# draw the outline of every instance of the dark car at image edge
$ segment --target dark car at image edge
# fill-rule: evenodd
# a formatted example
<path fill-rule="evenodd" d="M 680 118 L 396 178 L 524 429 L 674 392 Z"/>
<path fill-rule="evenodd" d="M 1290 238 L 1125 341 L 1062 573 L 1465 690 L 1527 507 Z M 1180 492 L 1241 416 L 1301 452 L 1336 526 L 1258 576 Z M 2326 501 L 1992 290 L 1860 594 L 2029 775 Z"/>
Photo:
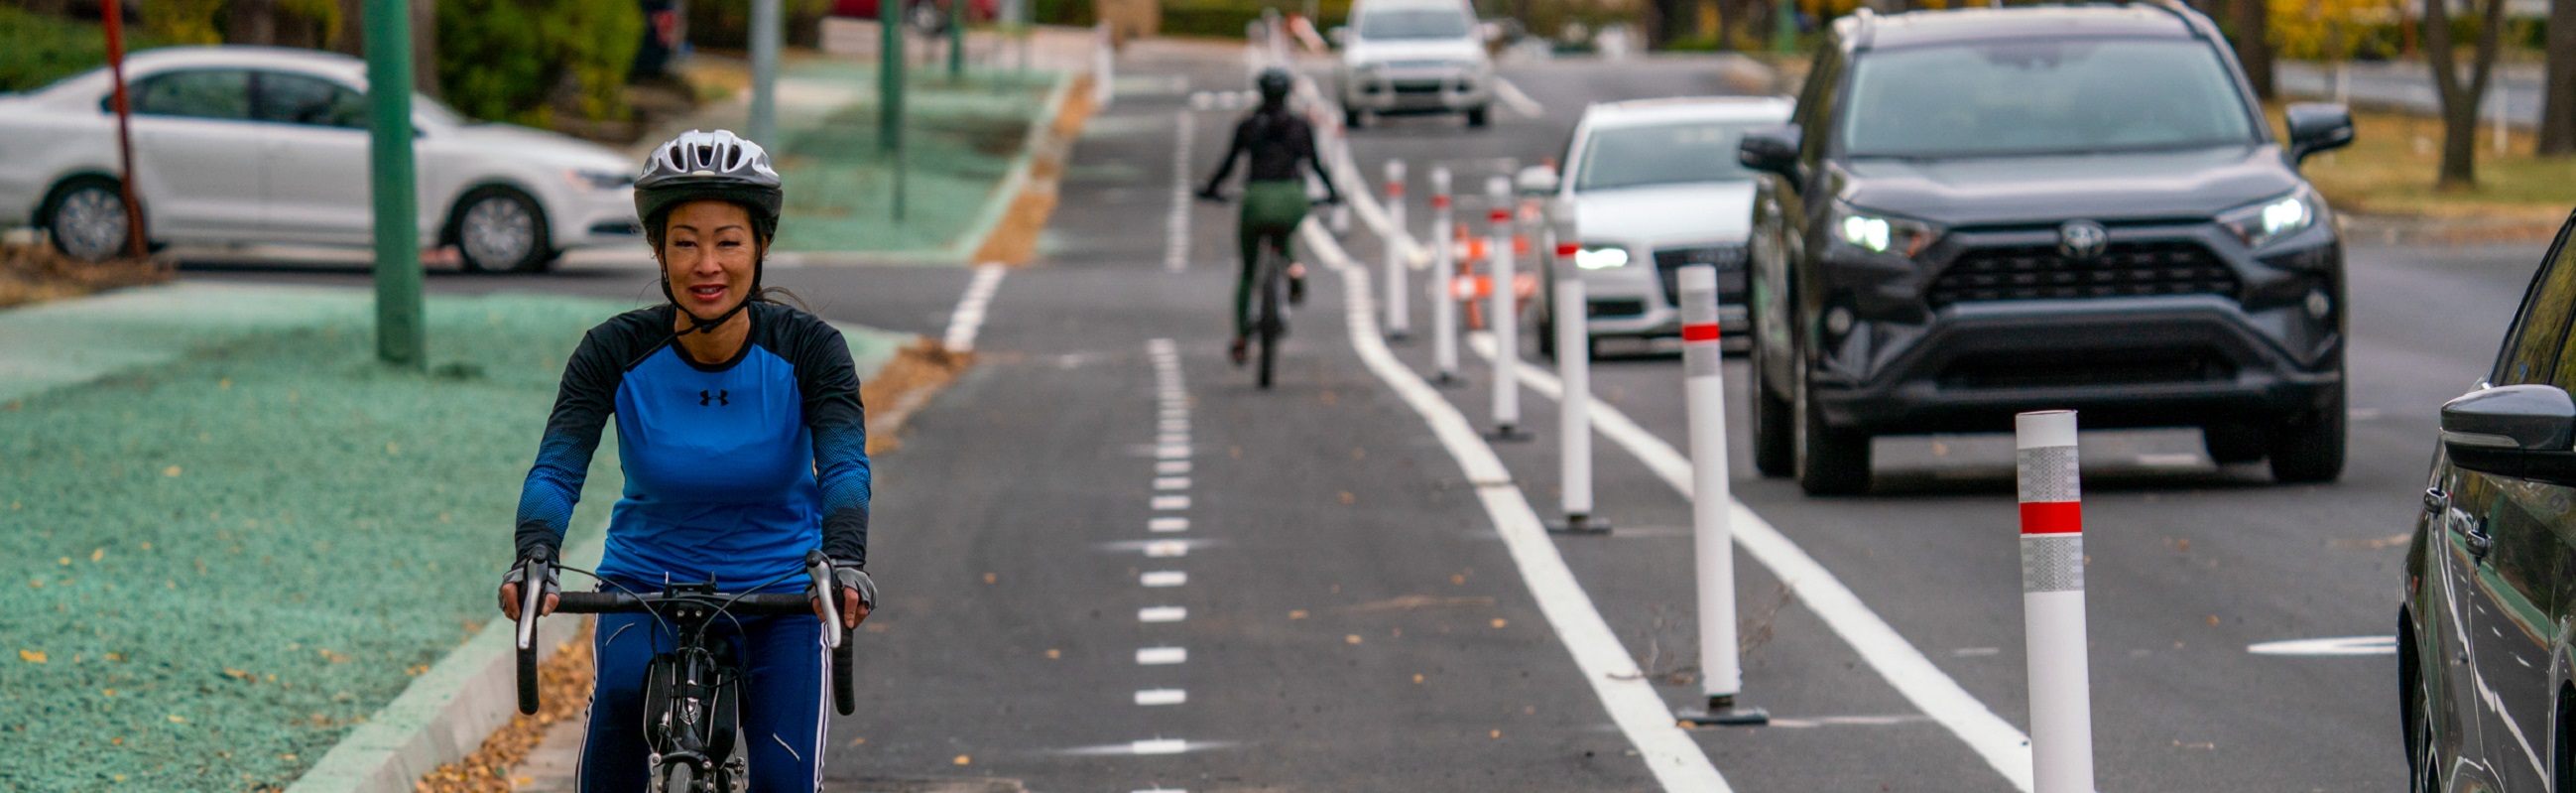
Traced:
<path fill-rule="evenodd" d="M 2200 427 L 2211 459 L 2223 464 L 2268 460 L 2277 481 L 2326 482 L 2340 475 L 2345 444 L 2343 255 L 2329 208 L 2296 170 L 2303 158 L 2351 142 L 2350 114 L 2337 105 L 2291 105 L 2288 141 L 2276 140 L 2223 37 L 2207 18 L 2171 2 L 1855 14 L 1837 21 L 1814 61 L 1789 125 L 1748 132 L 1738 156 L 1764 175 L 1755 204 L 1750 249 L 1755 464 L 1767 476 L 1795 476 L 1809 494 L 1850 494 L 1868 489 L 1873 435 L 2009 431 L 2018 411 L 2077 409 L 2086 428 Z"/>

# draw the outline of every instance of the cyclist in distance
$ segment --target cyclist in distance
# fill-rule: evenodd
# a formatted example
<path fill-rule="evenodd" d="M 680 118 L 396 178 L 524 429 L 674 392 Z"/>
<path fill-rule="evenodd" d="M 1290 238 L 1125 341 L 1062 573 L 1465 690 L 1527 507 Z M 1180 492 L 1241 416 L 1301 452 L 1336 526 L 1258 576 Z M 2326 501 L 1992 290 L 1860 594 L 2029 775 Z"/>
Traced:
<path fill-rule="evenodd" d="M 1247 181 L 1238 229 L 1241 265 L 1234 295 L 1234 333 L 1230 348 L 1231 359 L 1238 367 L 1247 361 L 1248 307 L 1257 272 L 1260 248 L 1265 241 L 1275 245 L 1285 258 L 1290 250 L 1290 238 L 1310 207 L 1300 169 L 1311 171 L 1322 183 L 1327 193 L 1326 203 L 1340 203 L 1339 194 L 1319 160 L 1312 125 L 1289 110 L 1287 101 L 1293 79 L 1286 70 L 1274 66 L 1261 72 L 1256 81 L 1262 103 L 1236 126 L 1230 147 L 1199 197 L 1212 201 L 1225 200 L 1219 189 L 1232 173 L 1238 159 L 1248 156 Z M 1304 293 L 1303 268 L 1290 267 L 1292 302 L 1301 301 Z"/>
<path fill-rule="evenodd" d="M 717 582 L 723 592 L 793 592 L 805 587 L 805 555 L 818 547 L 831 559 L 833 594 L 847 629 L 871 611 L 875 591 L 864 570 L 871 484 L 859 380 L 841 333 L 810 314 L 777 302 L 761 285 L 762 262 L 781 215 L 781 182 L 763 148 L 730 132 L 692 131 L 656 147 L 635 183 L 636 210 L 658 263 L 666 303 L 621 314 L 589 330 L 570 358 L 517 512 L 515 544 L 520 559 L 500 587 L 501 610 L 516 619 L 528 559 L 555 561 L 603 428 L 614 418 L 625 487 L 611 514 L 599 574 L 605 591 L 659 592 L 665 583 Z M 752 793 L 810 793 L 818 788 L 825 742 L 826 652 L 820 621 L 801 617 L 748 617 L 716 623 L 745 677 L 739 718 Z M 643 714 L 644 671 L 654 654 L 675 641 L 647 614 L 601 615 L 594 636 L 597 671 L 578 777 L 585 793 L 631 793 L 648 787 L 648 751 Z M 545 579 L 543 613 L 557 606 L 558 580 Z"/>

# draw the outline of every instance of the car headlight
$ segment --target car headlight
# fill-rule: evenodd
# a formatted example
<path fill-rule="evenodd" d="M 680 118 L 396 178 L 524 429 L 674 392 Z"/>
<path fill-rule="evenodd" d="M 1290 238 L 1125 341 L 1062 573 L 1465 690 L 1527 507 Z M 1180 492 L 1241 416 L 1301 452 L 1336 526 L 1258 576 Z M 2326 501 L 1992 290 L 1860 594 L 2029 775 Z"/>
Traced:
<path fill-rule="evenodd" d="M 2221 213 L 2217 217 L 2218 222 L 2236 235 L 2250 248 L 2259 248 L 2273 241 L 2290 236 L 2318 224 L 2327 210 L 2323 202 L 2310 188 L 2302 187 L 2288 195 L 2241 207 Z"/>
<path fill-rule="evenodd" d="M 1832 231 L 1836 238 L 1849 245 L 1875 253 L 1885 253 L 1911 258 L 1930 246 L 1942 233 L 1941 228 L 1925 222 L 1869 212 L 1846 206 L 1837 205 L 1832 220 Z"/>
<path fill-rule="evenodd" d="M 1623 247 L 1608 245 L 1584 245 L 1577 250 L 1574 258 L 1577 268 L 1584 270 L 1596 270 L 1617 268 L 1626 266 L 1630 260 L 1629 252 Z"/>
<path fill-rule="evenodd" d="M 591 190 L 613 190 L 629 186 L 634 182 L 634 175 L 618 171 L 604 171 L 584 169 L 573 169 L 564 172 L 568 182 L 576 188 Z"/>

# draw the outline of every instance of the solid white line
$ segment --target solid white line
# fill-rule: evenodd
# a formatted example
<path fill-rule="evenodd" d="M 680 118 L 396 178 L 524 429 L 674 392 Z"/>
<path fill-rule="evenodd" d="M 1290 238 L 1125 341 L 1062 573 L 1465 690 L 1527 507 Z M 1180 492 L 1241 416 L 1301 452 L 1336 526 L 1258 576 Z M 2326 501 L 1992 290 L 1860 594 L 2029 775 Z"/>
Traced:
<path fill-rule="evenodd" d="M 1186 619 L 1187 612 L 1185 607 L 1173 606 L 1142 607 L 1138 612 L 1139 622 L 1152 623 L 1178 622 Z"/>
<path fill-rule="evenodd" d="M 1187 581 L 1187 573 L 1182 571 L 1149 571 L 1140 574 L 1140 584 L 1145 587 L 1158 588 L 1176 587 L 1185 585 Z"/>
<path fill-rule="evenodd" d="M 1185 663 L 1187 659 L 1187 652 L 1185 647 L 1151 647 L 1137 649 L 1135 662 L 1140 665 L 1168 665 Z"/>
<path fill-rule="evenodd" d="M 1532 98 L 1510 81 L 1497 76 L 1493 80 L 1494 94 L 1515 112 L 1527 118 L 1542 118 L 1545 113 L 1544 105 Z"/>
<path fill-rule="evenodd" d="M 1184 495 L 1153 496 L 1149 502 L 1152 509 L 1166 511 L 1187 509 L 1190 504 L 1190 498 Z"/>
<path fill-rule="evenodd" d="M 1190 243 L 1191 161 L 1195 130 L 1192 114 L 1186 110 L 1175 113 L 1178 128 L 1172 157 L 1173 177 L 1171 189 L 1171 206 L 1167 220 L 1166 247 L 1164 254 L 1164 265 L 1167 271 L 1178 272 L 1186 270 Z"/>
<path fill-rule="evenodd" d="M 1007 271 L 1003 264 L 987 263 L 976 267 L 971 281 L 953 312 L 943 340 L 943 346 L 950 351 L 971 351 L 987 314 L 987 307 Z"/>
<path fill-rule="evenodd" d="M 1525 495 L 1517 486 L 1479 487 L 1476 491 L 1539 607 L 1610 716 L 1666 790 L 1701 792 L 1732 790 L 1699 746 L 1678 727 L 1672 714 L 1566 565 Z M 1311 220 L 1300 228 L 1308 247 L 1344 277 L 1348 334 L 1362 362 L 1422 417 L 1459 464 L 1469 482 L 1508 481 L 1509 472 L 1464 415 L 1389 352 L 1378 332 L 1367 270 L 1351 262 L 1336 242 Z"/>
<path fill-rule="evenodd" d="M 2000 717 L 1943 672 L 1826 569 L 1764 519 L 1739 501 L 1732 505 L 1732 529 L 1737 542 L 1784 583 L 1809 610 L 1817 614 L 1878 673 L 1925 714 L 1955 734 L 2020 791 L 2032 791 L 2032 756 L 2026 735 Z M 1637 424 L 1608 402 L 1597 400 L 1591 404 L 1592 422 L 1599 432 L 1625 448 L 1686 499 L 1692 497 L 1691 466 L 1686 456 Z M 1534 366 L 1523 366 L 1521 383 L 1548 399 L 1561 399 L 1562 389 L 1554 375 Z M 1470 347 L 1490 359 L 1496 348 L 1489 333 L 1471 337 Z"/>
<path fill-rule="evenodd" d="M 1189 519 L 1185 517 L 1166 516 L 1150 518 L 1148 522 L 1148 530 L 1155 532 L 1176 532 L 1188 530 L 1190 525 Z"/>
<path fill-rule="evenodd" d="M 1157 490 L 1184 490 L 1190 486 L 1190 479 L 1186 477 L 1159 477 L 1153 480 L 1153 488 Z"/>
<path fill-rule="evenodd" d="M 1134 704 L 1141 706 L 1153 706 L 1182 704 L 1186 702 L 1186 691 L 1182 689 L 1148 689 L 1135 691 Z"/>

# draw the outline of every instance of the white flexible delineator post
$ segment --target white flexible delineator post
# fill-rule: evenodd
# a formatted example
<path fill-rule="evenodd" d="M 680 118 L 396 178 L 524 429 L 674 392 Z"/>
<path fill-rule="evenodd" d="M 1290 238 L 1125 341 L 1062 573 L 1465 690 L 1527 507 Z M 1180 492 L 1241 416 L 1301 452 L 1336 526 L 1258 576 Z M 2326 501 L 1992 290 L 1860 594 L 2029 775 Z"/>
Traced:
<path fill-rule="evenodd" d="M 1500 352 L 1494 359 L 1492 415 L 1495 427 L 1490 436 L 1501 441 L 1526 437 L 1520 430 L 1517 325 L 1514 288 L 1515 264 L 1513 195 L 1509 178 L 1497 175 L 1489 178 L 1486 190 L 1491 239 L 1487 258 L 1490 295 L 1487 323 L 1497 342 Z"/>
<path fill-rule="evenodd" d="M 1725 419 L 1725 395 L 1716 267 L 1702 264 L 1682 267 L 1677 275 L 1685 358 L 1688 442 L 1691 461 L 1696 591 L 1705 711 L 1683 713 L 1683 720 L 1728 725 L 1768 723 L 1767 712 L 1741 705 L 1742 680 L 1735 596 L 1731 487 Z"/>
<path fill-rule="evenodd" d="M 1406 265 L 1402 247 L 1391 236 L 1383 246 L 1386 284 L 1381 293 L 1386 297 L 1387 338 L 1398 340 L 1408 337 L 1410 332 L 1410 297 L 1406 292 Z M 1384 166 L 1385 209 L 1392 228 L 1400 230 L 1405 226 L 1406 207 L 1405 194 L 1406 169 L 1402 159 L 1389 159 Z"/>
<path fill-rule="evenodd" d="M 2079 459 L 2076 442 L 2077 414 L 2064 410 L 2021 413 L 2016 418 L 2016 452 L 2030 712 L 2033 793 L 2093 793 L 2095 780 L 2092 751 Z"/>
<path fill-rule="evenodd" d="M 1435 166 L 1430 173 L 1432 216 L 1431 240 L 1433 248 L 1433 284 L 1436 295 L 1432 303 L 1435 383 L 1448 384 L 1458 382 L 1458 296 L 1456 288 L 1456 254 L 1452 231 L 1455 227 L 1452 203 L 1452 176 L 1447 166 Z"/>
<path fill-rule="evenodd" d="M 1592 462 L 1591 395 L 1588 382 L 1589 360 L 1588 328 L 1585 318 L 1587 303 L 1585 284 L 1570 263 L 1574 245 L 1569 242 L 1559 242 L 1555 251 L 1559 264 L 1552 308 L 1554 339 L 1561 388 L 1560 411 L 1561 503 L 1566 523 L 1550 530 L 1571 533 L 1606 533 L 1610 526 L 1595 515 Z"/>

